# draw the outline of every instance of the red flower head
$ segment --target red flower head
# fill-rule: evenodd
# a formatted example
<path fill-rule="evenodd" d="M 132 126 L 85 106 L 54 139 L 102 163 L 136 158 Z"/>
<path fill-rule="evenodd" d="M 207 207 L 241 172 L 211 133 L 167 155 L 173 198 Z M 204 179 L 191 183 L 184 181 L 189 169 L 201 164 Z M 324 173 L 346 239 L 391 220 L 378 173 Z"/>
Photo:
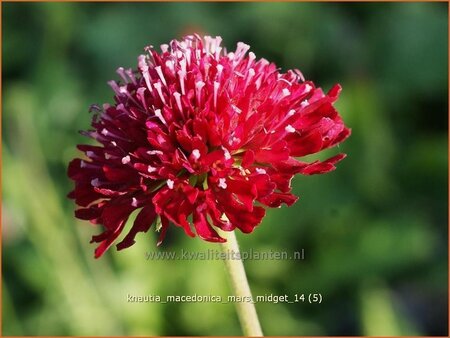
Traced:
<path fill-rule="evenodd" d="M 160 233 L 158 244 L 162 242 L 170 223 L 182 228 L 187 235 L 213 242 L 224 242 L 214 228 L 231 231 L 237 228 L 246 234 L 252 232 L 265 215 L 265 207 L 279 207 L 284 203 L 290 207 L 298 198 L 291 194 L 290 180 L 296 173 L 308 175 L 330 172 L 345 155 L 340 154 L 322 162 L 305 163 L 295 159 L 335 146 L 349 136 L 350 132 L 333 106 L 341 89 L 337 84 L 326 95 L 310 81 L 305 81 L 299 70 L 291 70 L 281 74 L 274 63 L 256 57 L 245 43 L 238 43 L 236 51 L 228 53 L 220 46 L 221 38 L 188 36 L 181 41 L 174 40 L 168 45 L 162 45 L 160 54 L 149 46 L 147 55 L 139 55 L 137 71 L 117 69 L 122 82 L 109 82 L 115 93 L 115 104 L 91 108 L 97 112 L 92 121 L 92 130 L 83 133 L 99 142 L 100 146 L 78 145 L 88 159 L 74 159 L 69 165 L 68 176 L 75 181 L 75 188 L 69 195 L 81 208 L 75 211 L 75 217 L 103 225 L 104 232 L 93 237 L 91 241 L 100 243 L 95 252 L 95 257 L 100 257 L 120 235 L 131 212 L 140 209 L 130 230 L 117 246 L 119 250 L 132 246 L 136 233 L 147 231 L 154 222 Z"/>

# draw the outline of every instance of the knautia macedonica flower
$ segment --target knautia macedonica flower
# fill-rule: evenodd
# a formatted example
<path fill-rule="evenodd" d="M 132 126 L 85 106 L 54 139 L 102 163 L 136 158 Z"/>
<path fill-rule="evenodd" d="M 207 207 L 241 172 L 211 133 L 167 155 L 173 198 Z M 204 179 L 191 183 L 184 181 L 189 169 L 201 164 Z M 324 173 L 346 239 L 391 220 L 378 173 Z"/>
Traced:
<path fill-rule="evenodd" d="M 322 162 L 306 163 L 296 159 L 337 145 L 349 136 L 350 132 L 333 106 L 341 89 L 337 84 L 326 95 L 310 81 L 306 81 L 299 70 L 290 70 L 282 74 L 276 65 L 264 59 L 257 59 L 246 44 L 239 42 L 234 52 L 228 52 L 220 46 L 221 38 L 187 36 L 182 41 L 172 40 L 169 45 L 162 45 L 160 53 L 148 46 L 146 55 L 139 56 L 137 70 L 118 68 L 121 81 L 109 83 L 115 93 L 115 104 L 91 107 L 95 112 L 92 123 L 93 129 L 83 133 L 97 141 L 101 145 L 78 145 L 79 150 L 85 153 L 86 159 L 75 159 L 69 164 L 68 174 L 75 182 L 75 189 L 68 195 L 81 207 L 74 212 L 77 218 L 103 225 L 104 231 L 91 239 L 99 244 L 94 254 L 99 258 L 119 237 L 131 213 L 139 208 L 134 224 L 117 246 L 119 250 L 132 246 L 137 232 L 147 232 L 153 223 L 160 233 L 158 244 L 162 242 L 170 223 L 180 227 L 191 237 L 197 235 L 206 241 L 224 242 L 214 228 L 230 231 L 237 229 L 250 234 L 265 216 L 265 207 L 279 207 L 283 204 L 292 205 L 298 198 L 291 193 L 291 180 L 294 174 L 310 175 L 330 172 L 345 155 L 340 154 Z"/>

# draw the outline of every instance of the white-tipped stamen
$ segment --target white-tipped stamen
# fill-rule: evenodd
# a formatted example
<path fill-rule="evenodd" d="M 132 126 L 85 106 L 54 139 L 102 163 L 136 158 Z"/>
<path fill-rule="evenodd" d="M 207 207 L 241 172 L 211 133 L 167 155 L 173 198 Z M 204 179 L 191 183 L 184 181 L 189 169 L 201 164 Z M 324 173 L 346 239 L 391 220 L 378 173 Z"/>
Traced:
<path fill-rule="evenodd" d="M 238 114 L 241 114 L 242 112 L 242 110 L 235 105 L 233 104 L 231 104 L 232 109 Z"/>
<path fill-rule="evenodd" d="M 179 79 L 181 90 L 182 95 L 185 95 L 185 85 L 184 81 L 185 81 L 186 72 L 182 70 L 181 70 L 177 72 Z"/>
<path fill-rule="evenodd" d="M 234 54 L 234 64 L 236 64 L 240 62 L 245 56 L 245 55 L 250 48 L 250 46 L 242 42 L 238 42 L 237 44 L 237 48 Z"/>
<path fill-rule="evenodd" d="M 137 207 L 138 206 L 138 202 L 136 198 L 134 196 L 132 199 L 132 203 L 130 204 L 134 207 Z"/>
<path fill-rule="evenodd" d="M 302 109 L 303 108 L 304 108 L 309 105 L 309 104 L 308 100 L 303 100 L 305 101 L 302 101 L 300 105 Z"/>
<path fill-rule="evenodd" d="M 181 68 L 181 70 L 185 75 L 187 71 L 186 63 L 186 59 L 183 59 L 179 61 L 180 66 Z"/>
<path fill-rule="evenodd" d="M 258 90 L 261 86 L 262 82 L 262 76 L 258 76 L 256 80 L 255 81 L 255 86 Z"/>
<path fill-rule="evenodd" d="M 175 72 L 175 68 L 174 63 L 172 60 L 167 60 L 165 64 L 167 68 L 168 69 L 169 69 L 172 74 L 172 76 Z"/>
<path fill-rule="evenodd" d="M 204 78 L 205 80 L 209 79 L 209 70 L 211 66 L 211 64 L 209 63 L 205 63 L 204 66 L 204 72 L 205 76 Z"/>
<path fill-rule="evenodd" d="M 129 82 L 127 77 L 125 73 L 125 71 L 123 67 L 119 67 L 116 71 L 117 74 L 122 78 L 125 83 L 128 83 Z"/>
<path fill-rule="evenodd" d="M 150 93 L 153 93 L 149 71 L 149 67 L 147 63 L 147 59 L 145 55 L 140 55 L 138 58 L 138 66 L 142 73 L 148 89 L 149 89 Z"/>
<path fill-rule="evenodd" d="M 247 88 L 247 87 L 254 76 L 255 74 L 255 70 L 252 68 L 251 67 L 248 71 L 247 80 L 246 78 L 245 88 Z"/>
<path fill-rule="evenodd" d="M 216 68 L 217 70 L 217 79 L 220 80 L 223 70 L 224 67 L 220 64 L 218 64 Z"/>
<path fill-rule="evenodd" d="M 158 143 L 162 145 L 166 144 L 167 143 L 164 137 L 160 134 L 158 134 L 156 138 Z"/>
<path fill-rule="evenodd" d="M 285 131 L 289 133 L 294 133 L 296 131 L 295 128 L 294 129 L 291 125 L 287 125 L 285 128 Z"/>
<path fill-rule="evenodd" d="M 97 187 L 100 186 L 100 182 L 98 178 L 94 178 L 96 179 L 91 180 L 91 184 L 93 187 Z"/>
<path fill-rule="evenodd" d="M 226 189 L 227 188 L 226 179 L 224 178 L 219 178 L 219 182 L 218 186 L 223 189 Z"/>
<path fill-rule="evenodd" d="M 202 81 L 199 81 L 195 83 L 197 99 L 197 101 L 200 105 L 201 99 L 201 90 L 205 85 L 206 84 Z"/>
<path fill-rule="evenodd" d="M 235 144 L 237 144 L 241 142 L 240 138 L 234 137 L 232 139 L 232 143 Z"/>
<path fill-rule="evenodd" d="M 220 83 L 215 81 L 213 85 L 214 85 L 214 107 L 217 108 L 217 104 L 218 92 L 220 84 Z"/>
<path fill-rule="evenodd" d="M 115 81 L 111 80 L 112 81 L 108 81 L 107 84 L 112 88 L 116 95 L 120 96 L 121 94 L 120 89 L 118 85 Z"/>
<path fill-rule="evenodd" d="M 266 170 L 261 168 L 256 168 L 255 171 L 259 174 L 266 174 Z"/>
<path fill-rule="evenodd" d="M 177 92 L 174 92 L 173 95 L 175 98 L 176 103 L 179 110 L 181 112 L 183 111 L 182 107 L 181 98 L 181 94 Z"/>
<path fill-rule="evenodd" d="M 167 44 L 161 44 L 160 46 L 162 53 L 164 53 L 168 51 L 169 45 Z"/>
<path fill-rule="evenodd" d="M 167 125 L 167 123 L 162 114 L 160 109 L 156 109 L 154 112 L 155 116 L 157 116 L 162 123 L 166 125 Z"/>
<path fill-rule="evenodd" d="M 132 69 L 129 69 L 125 70 L 125 72 L 132 82 L 132 83 L 136 85 L 137 83 L 136 78 L 134 74 Z"/>
<path fill-rule="evenodd" d="M 169 189 L 173 189 L 174 185 L 174 181 L 170 179 L 167 180 L 167 185 Z"/>
<path fill-rule="evenodd" d="M 160 98 L 164 105 L 165 103 L 166 105 L 165 99 L 162 92 L 162 87 L 161 82 L 158 82 L 154 83 L 154 86 L 157 91 Z"/>
<path fill-rule="evenodd" d="M 192 152 L 192 156 L 193 156 L 195 160 L 198 160 L 199 159 L 201 155 L 200 156 L 200 151 L 198 149 L 194 149 Z"/>
<path fill-rule="evenodd" d="M 282 93 L 283 97 L 289 96 L 291 93 L 289 89 L 285 88 L 283 88 Z"/>
<path fill-rule="evenodd" d="M 133 96 L 132 96 L 128 90 L 127 86 L 125 85 L 119 88 L 121 94 L 125 95 L 126 96 L 134 103 L 138 106 L 140 106 L 140 103 L 135 100 Z"/>
<path fill-rule="evenodd" d="M 128 155 L 124 157 L 123 157 L 121 161 L 123 165 L 124 164 L 128 164 L 131 160 L 130 156 Z"/>
<path fill-rule="evenodd" d="M 147 169 L 147 171 L 150 173 L 152 173 L 158 170 L 156 168 L 149 165 Z"/>
<path fill-rule="evenodd" d="M 222 50 L 222 46 L 221 48 L 220 46 L 216 48 L 215 56 L 214 56 L 217 61 L 220 59 L 220 55 Z"/>
<path fill-rule="evenodd" d="M 151 150 L 146 152 L 148 153 L 146 154 L 153 155 L 162 155 L 163 153 L 162 151 L 158 150 Z"/>
<path fill-rule="evenodd" d="M 253 63 L 253 62 L 256 58 L 256 56 L 253 52 L 249 52 L 248 59 L 248 63 L 247 68 L 251 67 Z"/>
<path fill-rule="evenodd" d="M 142 105 L 142 107 L 146 110 L 144 111 L 148 111 L 147 102 L 146 104 L 145 95 L 145 91 L 148 90 L 144 87 L 137 88 L 136 95 L 140 101 Z"/>
<path fill-rule="evenodd" d="M 162 71 L 161 66 L 157 66 L 156 68 L 155 66 L 155 69 L 164 86 L 167 86 L 166 80 Z"/>
<path fill-rule="evenodd" d="M 227 160 L 231 159 L 231 155 L 227 148 L 222 147 L 223 153 L 224 151 L 224 156 L 225 160 Z"/>

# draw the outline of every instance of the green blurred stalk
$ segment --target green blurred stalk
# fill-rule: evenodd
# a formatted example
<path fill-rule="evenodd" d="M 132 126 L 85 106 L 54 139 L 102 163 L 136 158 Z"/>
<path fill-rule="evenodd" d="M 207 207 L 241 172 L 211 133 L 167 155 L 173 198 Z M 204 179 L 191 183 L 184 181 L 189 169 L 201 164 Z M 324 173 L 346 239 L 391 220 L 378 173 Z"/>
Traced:
<path fill-rule="evenodd" d="M 410 320 L 400 310 L 395 308 L 393 300 L 388 290 L 381 281 L 376 281 L 371 284 L 367 285 L 360 292 L 362 323 L 365 336 L 419 336 L 421 335 Z"/>
<path fill-rule="evenodd" d="M 2 334 L 6 335 L 23 335 L 23 330 L 19 320 L 8 288 L 5 282 L 2 279 L 2 302 L 3 316 L 2 320 L 3 324 L 2 330 Z"/>
<path fill-rule="evenodd" d="M 96 285 L 92 285 L 92 277 L 86 270 L 86 263 L 81 256 L 77 244 L 77 239 L 71 229 L 72 225 L 67 220 L 61 200 L 66 196 L 60 196 L 55 186 L 55 182 L 50 175 L 32 117 L 29 113 L 36 107 L 34 97 L 21 88 L 14 88 L 11 94 L 10 101 L 15 103 L 12 116 L 21 120 L 16 122 L 18 142 L 14 144 L 14 158 L 6 146 L 2 148 L 4 176 L 11 178 L 4 183 L 5 194 L 14 204 L 19 206 L 27 217 L 26 227 L 27 237 L 39 253 L 49 265 L 52 273 L 48 281 L 60 297 L 56 297 L 59 309 L 64 315 L 67 326 L 74 335 L 90 335 L 109 332 L 119 333 L 123 331 L 119 320 L 112 320 L 117 318 L 112 310 L 100 295 Z M 110 326 L 106 328 L 101 324 L 108 322 Z"/>
<path fill-rule="evenodd" d="M 236 305 L 237 312 L 244 336 L 250 336 L 252 337 L 263 336 L 261 328 L 254 304 L 253 299 L 241 257 L 236 237 L 234 231 L 226 232 L 221 231 L 221 235 L 227 239 L 227 242 L 221 244 L 222 250 L 227 256 L 224 260 L 234 295 L 238 298 Z M 253 301 L 247 301 L 251 299 Z"/>

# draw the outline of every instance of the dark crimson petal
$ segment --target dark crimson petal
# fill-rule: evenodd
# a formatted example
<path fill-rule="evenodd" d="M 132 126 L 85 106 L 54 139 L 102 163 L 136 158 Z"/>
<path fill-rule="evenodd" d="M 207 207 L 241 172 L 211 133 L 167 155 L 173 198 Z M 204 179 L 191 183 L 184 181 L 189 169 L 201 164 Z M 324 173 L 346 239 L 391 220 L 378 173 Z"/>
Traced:
<path fill-rule="evenodd" d="M 168 227 L 169 227 L 169 220 L 165 217 L 161 216 L 161 226 L 160 235 L 157 244 L 157 246 L 160 246 L 162 243 L 166 235 Z"/>
<path fill-rule="evenodd" d="M 225 231 L 231 231 L 235 229 L 235 226 L 227 220 L 223 220 L 221 219 L 223 211 L 219 210 L 220 207 L 215 200 L 212 194 L 209 191 L 205 193 L 205 200 L 207 204 L 208 208 L 208 214 L 209 214 L 214 225 L 220 228 Z"/>
<path fill-rule="evenodd" d="M 163 187 L 156 193 L 152 200 L 153 204 L 155 205 L 156 211 L 158 214 L 162 214 L 164 212 L 164 208 L 166 204 L 170 202 L 171 198 L 171 190 L 167 187 Z"/>
<path fill-rule="evenodd" d="M 275 183 L 271 182 L 270 177 L 269 175 L 265 174 L 258 174 L 250 177 L 249 178 L 250 182 L 252 182 L 256 188 L 257 192 L 257 198 L 262 197 L 272 193 L 276 187 Z"/>
<path fill-rule="evenodd" d="M 336 169 L 335 164 L 341 160 L 346 157 L 346 154 L 339 154 L 322 162 L 317 161 L 311 164 L 306 167 L 300 172 L 304 175 L 322 174 L 333 170 Z"/>
<path fill-rule="evenodd" d="M 68 176 L 72 179 L 76 181 L 90 181 L 93 177 L 97 177 L 102 176 L 101 166 L 94 164 L 90 162 L 79 159 L 75 159 L 70 162 L 68 169 Z"/>
<path fill-rule="evenodd" d="M 76 187 L 73 193 L 74 194 L 70 194 L 71 198 L 74 198 L 77 205 L 84 207 L 88 206 L 93 202 L 103 197 L 102 195 L 94 191 L 94 190 L 91 184 L 87 182 L 81 182 L 76 184 Z"/>
<path fill-rule="evenodd" d="M 75 210 L 75 217 L 76 217 L 83 220 L 87 220 L 94 221 L 100 217 L 102 213 L 103 209 L 99 205 L 95 205 L 88 208 L 82 208 Z"/>
<path fill-rule="evenodd" d="M 103 166 L 103 170 L 107 179 L 111 181 L 128 181 L 131 179 L 135 178 L 135 171 L 131 170 L 131 168 L 125 167 L 117 167 Z"/>
<path fill-rule="evenodd" d="M 258 200 L 259 201 L 265 205 L 270 206 L 268 207 L 276 208 L 280 207 L 282 203 L 287 204 L 285 205 L 290 206 L 295 203 L 298 199 L 298 197 L 293 195 L 289 193 L 280 193 L 275 192 Z"/>
<path fill-rule="evenodd" d="M 185 184 L 181 189 L 188 193 L 186 197 L 185 193 L 180 194 L 166 187 L 156 193 L 152 200 L 155 206 L 157 213 L 164 216 L 175 224 L 183 228 L 188 236 L 194 237 L 196 235 L 191 231 L 190 225 L 187 221 L 187 216 L 192 213 L 192 205 L 189 201 L 189 198 L 194 199 L 196 192 L 193 190 L 197 190 Z"/>
<path fill-rule="evenodd" d="M 120 234 L 125 224 L 121 223 L 114 231 L 107 231 L 108 235 L 108 237 L 96 248 L 95 253 L 95 258 L 97 258 L 101 257 L 104 253 L 113 243 Z"/>
<path fill-rule="evenodd" d="M 206 208 L 206 205 L 201 205 L 194 210 L 193 219 L 194 224 L 196 231 L 200 238 L 210 242 L 219 242 L 224 243 L 226 240 L 219 236 L 215 230 L 211 226 L 206 219 L 205 214 L 203 210 L 199 210 L 199 208 Z"/>
<path fill-rule="evenodd" d="M 165 216 L 176 225 L 182 227 L 187 235 L 194 238 L 195 234 L 192 231 L 190 225 L 187 221 L 187 216 L 192 213 L 192 206 L 187 203 L 186 201 L 182 200 L 178 200 L 177 203 L 172 203 L 165 206 L 164 215 Z"/>
<path fill-rule="evenodd" d="M 142 175 L 145 177 L 153 179 L 157 179 L 160 178 L 159 171 L 159 169 L 158 168 L 148 164 L 140 163 L 134 163 L 133 165 L 136 170 L 139 171 L 140 175 Z"/>
<path fill-rule="evenodd" d="M 188 152 L 192 152 L 193 149 L 192 144 L 192 138 L 184 129 L 176 132 L 176 136 L 177 140 L 184 150 Z"/>
<path fill-rule="evenodd" d="M 243 179 L 240 177 L 235 176 L 227 180 L 226 181 L 227 187 L 227 191 L 230 192 L 234 193 L 237 195 L 245 195 L 253 198 L 257 197 L 257 190 L 253 183 L 250 181 Z"/>
<path fill-rule="evenodd" d="M 215 162 L 220 161 L 224 158 L 223 151 L 221 150 L 215 150 L 202 157 L 201 159 L 202 163 L 207 166 L 212 166 Z"/>
<path fill-rule="evenodd" d="M 187 198 L 190 203 L 190 204 L 194 204 L 194 203 L 196 200 L 199 193 L 199 191 L 197 188 L 193 188 L 193 187 L 187 184 L 183 186 L 183 192 Z"/>
<path fill-rule="evenodd" d="M 200 137 L 204 144 L 208 137 L 208 125 L 204 119 L 195 118 L 193 121 L 193 130 L 194 134 Z"/>
<path fill-rule="evenodd" d="M 97 235 L 93 235 L 91 240 L 90 243 L 100 243 L 108 238 L 111 232 L 108 230 L 105 231 Z"/>
<path fill-rule="evenodd" d="M 273 182 L 276 184 L 276 189 L 284 193 L 290 192 L 291 190 L 291 181 L 293 177 L 293 174 L 287 174 L 276 172 L 274 172 L 270 174 L 271 180 Z"/>
<path fill-rule="evenodd" d="M 109 189 L 103 188 L 94 187 L 94 190 L 100 194 L 101 194 L 108 197 L 117 196 L 123 195 L 127 193 L 123 191 L 117 191 Z"/>
<path fill-rule="evenodd" d="M 273 145 L 268 149 L 263 148 L 255 151 L 255 160 L 259 162 L 265 163 L 269 163 L 283 161 L 288 159 L 290 151 L 286 146 L 286 141 L 281 141 Z M 295 156 L 300 156 L 298 155 L 292 155 Z"/>
<path fill-rule="evenodd" d="M 161 132 L 157 133 L 153 131 L 148 131 L 147 134 L 147 139 L 151 146 L 152 146 L 156 149 L 163 151 L 173 152 L 175 149 L 170 138 L 167 134 Z"/>
<path fill-rule="evenodd" d="M 249 211 L 253 211 L 253 203 L 258 194 L 256 186 L 250 181 L 230 179 L 226 181 L 228 191 L 235 195 L 230 198 L 235 199 L 245 207 Z"/>
<path fill-rule="evenodd" d="M 242 164 L 241 164 L 243 168 L 246 168 L 253 164 L 255 160 L 255 153 L 251 150 L 249 150 L 244 153 L 242 161 Z"/>
<path fill-rule="evenodd" d="M 327 95 L 331 100 L 331 102 L 335 102 L 338 98 L 341 91 L 342 91 L 342 87 L 338 84 L 336 84 L 328 91 Z"/>
<path fill-rule="evenodd" d="M 315 153 L 321 150 L 323 145 L 322 136 L 318 131 L 315 130 L 302 137 L 297 137 L 293 136 L 288 139 L 290 151 L 290 155 L 295 157 L 299 157 Z"/>
<path fill-rule="evenodd" d="M 310 130 L 316 128 L 315 124 L 319 122 L 323 117 L 328 117 L 334 120 L 337 116 L 337 112 L 327 98 L 322 98 L 317 101 L 306 106 L 298 117 L 292 124 L 293 127 L 298 130 Z"/>
<path fill-rule="evenodd" d="M 112 203 L 107 204 L 103 209 L 102 216 L 101 215 L 105 227 L 109 230 L 114 231 L 120 227 L 124 223 L 125 223 L 132 211 L 136 209 L 132 204 L 131 200 L 129 198 L 125 198 L 121 200 L 117 200 Z"/>
<path fill-rule="evenodd" d="M 95 258 L 99 258 L 110 247 L 120 234 L 130 214 L 135 208 L 131 203 L 130 199 L 124 197 L 123 199 L 115 201 L 115 203 L 110 203 L 106 205 L 103 209 L 101 218 L 106 229 L 104 233 L 97 237 L 93 237 L 93 241 L 97 241 L 103 240 L 100 244 L 95 251 Z"/>
<path fill-rule="evenodd" d="M 237 212 L 231 209 L 224 210 L 228 218 L 233 225 L 238 228 L 245 233 L 251 233 L 258 224 L 260 224 L 265 214 L 265 209 L 258 206 L 254 207 L 252 212 L 242 210 Z"/>
<path fill-rule="evenodd" d="M 345 128 L 331 143 L 329 146 L 330 147 L 334 146 L 342 142 L 346 139 L 351 135 L 351 129 Z"/>
<path fill-rule="evenodd" d="M 117 249 L 120 250 L 127 248 L 134 244 L 135 242 L 134 238 L 138 232 L 147 232 L 155 220 L 157 215 L 154 207 L 152 204 L 148 204 L 143 208 L 141 209 L 134 222 L 132 227 L 129 232 L 121 242 L 117 244 Z"/>
<path fill-rule="evenodd" d="M 290 157 L 289 159 L 285 161 L 281 161 L 273 165 L 273 166 L 276 170 L 276 171 L 284 174 L 288 174 L 292 177 L 293 174 L 296 174 L 300 172 L 304 167 L 308 165 L 308 163 L 306 163 L 299 161 L 293 157 Z M 272 178 L 272 171 L 270 171 L 270 175 Z"/>
<path fill-rule="evenodd" d="M 221 144 L 221 140 L 218 132 L 215 127 L 214 129 L 210 124 L 207 129 L 208 135 L 208 140 L 210 145 L 214 147 L 216 147 L 220 145 Z"/>
<path fill-rule="evenodd" d="M 72 179 L 77 179 L 77 174 L 81 173 L 80 172 L 81 166 L 81 159 L 75 158 L 77 159 L 73 159 L 69 164 L 68 169 L 68 176 Z M 82 179 L 82 176 L 81 177 Z"/>

